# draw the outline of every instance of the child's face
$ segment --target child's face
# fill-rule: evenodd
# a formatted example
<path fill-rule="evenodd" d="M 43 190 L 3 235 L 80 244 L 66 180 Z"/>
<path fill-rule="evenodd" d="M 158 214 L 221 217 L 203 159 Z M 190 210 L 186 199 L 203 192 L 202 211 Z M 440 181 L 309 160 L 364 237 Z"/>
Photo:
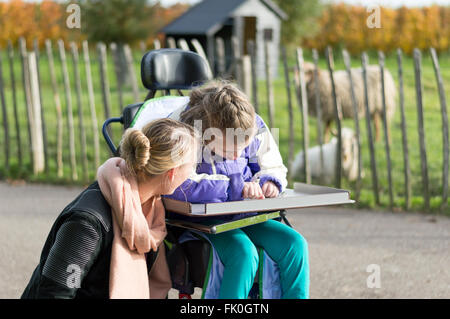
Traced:
<path fill-rule="evenodd" d="M 234 134 L 234 136 L 228 137 L 224 135 L 215 135 L 213 140 L 206 145 L 207 148 L 212 151 L 216 154 L 228 160 L 235 160 L 240 157 L 245 148 L 250 144 L 254 136 L 253 132 L 247 139 L 238 137 L 237 139 Z"/>

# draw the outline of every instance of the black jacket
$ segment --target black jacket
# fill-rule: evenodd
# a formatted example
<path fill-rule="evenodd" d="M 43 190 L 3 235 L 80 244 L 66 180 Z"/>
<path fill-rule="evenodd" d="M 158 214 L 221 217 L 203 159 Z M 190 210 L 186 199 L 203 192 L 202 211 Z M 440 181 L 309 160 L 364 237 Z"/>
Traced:
<path fill-rule="evenodd" d="M 114 235 L 112 221 L 111 208 L 101 193 L 98 182 L 94 182 L 63 210 L 56 220 L 51 229 L 40 257 L 40 262 L 34 271 L 30 280 L 21 298 L 109 298 L 109 274 L 112 244 Z M 147 269 L 149 272 L 156 259 L 158 252 L 151 251 L 146 254 Z"/>
<path fill-rule="evenodd" d="M 34 271 L 30 280 L 21 298 L 109 298 L 109 273 L 113 233 L 111 209 L 101 192 L 98 183 L 94 182 L 63 210 L 54 223 L 46 241 L 40 258 L 40 262 Z"/>

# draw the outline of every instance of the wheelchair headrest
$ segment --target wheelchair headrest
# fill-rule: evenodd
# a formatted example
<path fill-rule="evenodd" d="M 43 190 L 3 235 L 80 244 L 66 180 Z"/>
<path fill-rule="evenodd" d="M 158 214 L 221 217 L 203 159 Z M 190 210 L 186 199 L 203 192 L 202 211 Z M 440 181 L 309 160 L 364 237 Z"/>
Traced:
<path fill-rule="evenodd" d="M 166 90 L 174 89 L 187 90 L 201 84 L 206 81 L 210 80 L 212 76 L 209 64 L 201 56 L 194 52 L 177 49 L 160 49 L 147 52 L 143 57 L 141 63 L 141 76 L 143 85 L 150 90 Z"/>

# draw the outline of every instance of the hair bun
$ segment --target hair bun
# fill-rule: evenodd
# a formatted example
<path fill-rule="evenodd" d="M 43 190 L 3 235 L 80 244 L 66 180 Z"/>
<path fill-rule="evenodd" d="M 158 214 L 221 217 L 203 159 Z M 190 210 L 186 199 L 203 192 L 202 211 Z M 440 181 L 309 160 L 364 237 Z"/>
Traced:
<path fill-rule="evenodd" d="M 129 168 L 135 173 L 136 173 L 146 166 L 150 158 L 150 150 L 151 148 L 149 139 L 138 129 L 128 129 L 124 134 L 121 145 L 121 157 L 124 158 Z"/>

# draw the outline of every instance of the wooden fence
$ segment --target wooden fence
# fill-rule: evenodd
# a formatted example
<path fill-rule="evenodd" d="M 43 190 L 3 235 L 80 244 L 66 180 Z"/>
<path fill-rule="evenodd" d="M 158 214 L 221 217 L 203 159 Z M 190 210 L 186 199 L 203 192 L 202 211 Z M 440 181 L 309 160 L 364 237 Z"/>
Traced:
<path fill-rule="evenodd" d="M 115 43 L 108 46 L 102 43 L 96 44 L 96 50 L 90 50 L 88 42 L 78 44 L 59 41 L 55 44 L 47 39 L 44 51 L 40 51 L 37 45 L 27 49 L 25 41 L 21 38 L 17 49 L 10 43 L 0 53 L 0 99 L 2 111 L 2 133 L 0 141 L 3 148 L 0 165 L 2 178 L 23 178 L 32 180 L 69 181 L 87 183 L 95 179 L 96 168 L 110 155 L 100 135 L 100 127 L 105 119 L 119 114 L 128 103 L 141 102 L 146 93 L 140 85 L 136 75 L 140 62 L 139 57 L 148 49 L 141 43 L 140 52 L 134 51 L 126 44 L 123 49 L 128 75 L 124 84 L 118 47 Z M 276 91 L 273 86 L 278 77 L 272 73 L 269 64 L 265 63 L 265 79 L 256 79 L 255 62 L 255 42 L 248 43 L 249 56 L 241 56 L 237 40 L 233 41 L 233 63 L 226 69 L 223 39 L 217 38 L 215 52 L 217 76 L 235 79 L 251 98 L 257 112 L 264 114 L 270 128 L 274 128 L 281 105 L 276 105 L 280 94 L 286 94 L 288 150 L 285 160 L 289 169 L 289 183 L 293 182 L 292 170 L 297 140 L 296 127 L 300 126 L 302 151 L 311 147 L 308 109 L 314 107 L 316 111 L 317 143 L 321 147 L 324 143 L 321 104 L 317 82 L 315 82 L 315 105 L 308 105 L 304 67 L 304 52 L 300 47 L 289 54 L 284 46 L 281 51 L 284 91 Z M 363 127 L 359 121 L 349 54 L 343 49 L 342 54 L 343 62 L 349 78 L 354 116 L 353 121 L 358 147 L 358 177 L 355 183 L 348 184 L 355 200 L 359 202 L 362 190 L 371 188 L 375 206 L 381 205 L 379 175 L 381 157 L 378 153 L 372 132 L 373 126 L 369 110 L 369 87 L 367 78 L 368 56 L 364 51 L 360 58 L 363 74 L 366 140 L 370 159 L 370 188 L 363 184 L 362 172 L 363 166 Z M 397 50 L 398 101 L 402 142 L 404 190 L 394 189 L 391 151 L 394 146 L 389 142 L 387 118 L 383 116 L 384 145 L 389 201 L 388 206 L 392 209 L 399 206 L 396 202 L 396 192 L 402 193 L 405 210 L 411 209 L 412 185 L 410 150 L 405 112 L 403 52 Z M 413 56 L 420 162 L 422 180 L 420 193 L 423 198 L 423 210 L 430 211 L 430 187 L 425 134 L 422 74 L 422 53 L 416 49 Z M 442 163 L 440 209 L 444 211 L 448 209 L 449 142 L 447 106 L 443 78 L 435 50 L 431 47 L 430 52 L 439 96 L 442 131 Z M 335 181 L 333 186 L 342 188 L 342 110 L 337 96 L 334 76 L 335 62 L 332 51 L 329 47 L 324 54 L 331 85 L 330 93 L 334 103 L 334 119 L 337 131 L 338 149 L 336 156 Z M 378 57 L 384 115 L 386 111 L 384 80 L 385 56 L 379 51 Z M 308 154 L 304 151 L 304 182 L 312 183 Z M 319 52 L 312 50 L 315 80 L 319 71 Z M 189 48 L 184 40 L 177 43 L 169 38 L 168 44 L 172 47 Z M 191 44 L 199 54 L 207 58 L 200 44 L 194 40 Z M 301 120 L 298 125 L 294 120 L 296 114 L 294 104 L 298 104 Z M 266 42 L 264 51 L 265 61 L 269 61 L 270 53 Z M 321 149 L 320 165 L 327 165 Z M 122 129 L 118 128 L 112 132 L 118 138 Z M 160 48 L 161 44 L 155 41 L 154 48 Z"/>

